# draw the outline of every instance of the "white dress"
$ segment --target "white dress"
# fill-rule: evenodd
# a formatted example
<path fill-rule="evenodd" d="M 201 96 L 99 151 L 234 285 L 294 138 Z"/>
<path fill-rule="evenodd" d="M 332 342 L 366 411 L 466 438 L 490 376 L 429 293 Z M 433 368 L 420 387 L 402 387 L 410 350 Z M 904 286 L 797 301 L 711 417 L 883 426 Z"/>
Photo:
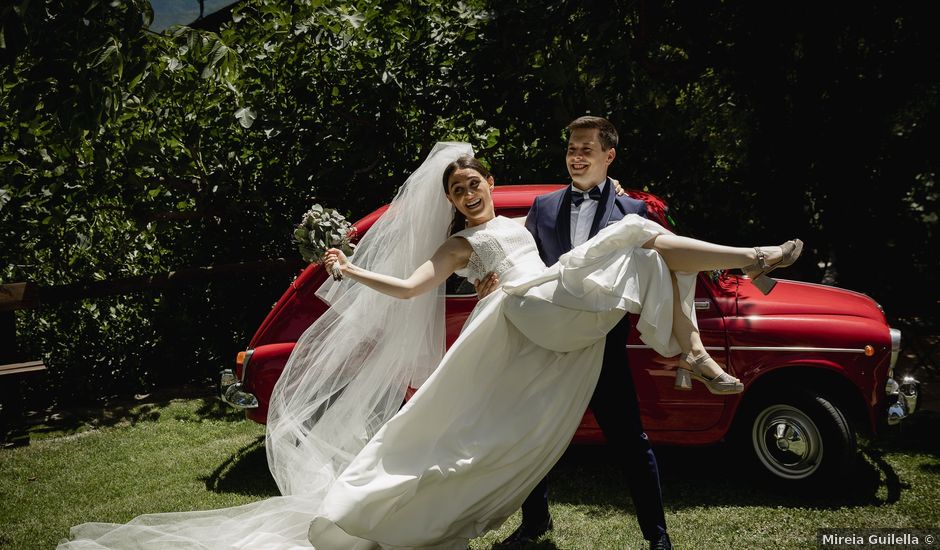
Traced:
<path fill-rule="evenodd" d="M 435 372 L 396 416 L 381 428 L 331 487 L 309 529 L 309 539 L 318 550 L 384 548 L 466 549 L 468 540 L 503 524 L 565 451 L 591 398 L 601 369 L 606 334 L 627 311 L 640 314 L 637 327 L 644 342 L 666 356 L 680 352 L 671 336 L 673 292 L 670 273 L 660 255 L 640 246 L 663 229 L 659 224 L 631 214 L 563 256 L 552 268 L 544 267 L 529 231 L 504 216 L 457 233 L 474 248 L 465 275 L 473 281 L 494 270 L 499 276 L 503 287 L 481 301 Z M 686 314 L 693 320 L 694 273 L 677 276 Z"/>
<path fill-rule="evenodd" d="M 514 512 L 565 451 L 590 400 L 601 369 L 605 334 L 628 312 L 639 313 L 637 327 L 644 342 L 666 357 L 680 351 L 671 339 L 673 298 L 670 273 L 660 255 L 640 246 L 664 228 L 637 215 L 629 215 L 561 257 L 558 263 L 548 268 L 541 262 L 532 236 L 519 224 L 502 216 L 459 233 L 474 248 L 465 275 L 473 281 L 494 270 L 503 282 L 502 289 L 481 300 L 436 370 L 401 411 L 379 429 L 324 493 L 275 497 L 242 506 L 217 510 L 141 515 L 124 525 L 88 523 L 72 528 L 74 540 L 61 542 L 59 549 L 139 548 L 280 550 L 312 547 L 322 550 L 431 548 L 464 550 L 468 540 L 497 527 Z M 684 310 L 693 321 L 694 273 L 677 276 Z"/>

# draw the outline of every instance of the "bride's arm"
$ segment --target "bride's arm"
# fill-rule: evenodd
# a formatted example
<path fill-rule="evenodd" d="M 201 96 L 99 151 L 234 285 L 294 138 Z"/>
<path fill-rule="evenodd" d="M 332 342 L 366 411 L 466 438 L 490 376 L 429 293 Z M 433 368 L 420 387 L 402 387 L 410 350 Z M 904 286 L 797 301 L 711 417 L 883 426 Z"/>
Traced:
<path fill-rule="evenodd" d="M 344 276 L 349 277 L 380 292 L 395 297 L 405 299 L 420 295 L 437 287 L 458 269 L 465 267 L 472 251 L 470 244 L 463 238 L 451 237 L 441 245 L 431 258 L 420 266 L 407 278 L 403 279 L 366 270 L 351 263 L 342 252 L 336 249 L 330 249 L 324 257 L 325 268 L 329 271 L 333 263 L 338 263 Z"/>

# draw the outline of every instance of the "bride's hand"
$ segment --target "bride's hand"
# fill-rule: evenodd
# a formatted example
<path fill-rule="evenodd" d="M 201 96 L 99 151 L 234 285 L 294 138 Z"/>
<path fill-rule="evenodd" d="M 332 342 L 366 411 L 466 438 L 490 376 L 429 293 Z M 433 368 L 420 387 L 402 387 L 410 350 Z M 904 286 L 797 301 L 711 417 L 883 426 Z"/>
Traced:
<path fill-rule="evenodd" d="M 344 272 L 349 264 L 348 258 L 346 256 L 342 251 L 334 248 L 329 248 L 323 258 L 323 263 L 328 273 L 333 273 L 333 265 L 338 265 L 340 271 Z"/>
<path fill-rule="evenodd" d="M 615 194 L 618 196 L 623 196 L 627 195 L 626 191 L 623 188 L 620 184 L 620 183 L 617 179 L 611 178 L 611 180 L 614 186 Z"/>

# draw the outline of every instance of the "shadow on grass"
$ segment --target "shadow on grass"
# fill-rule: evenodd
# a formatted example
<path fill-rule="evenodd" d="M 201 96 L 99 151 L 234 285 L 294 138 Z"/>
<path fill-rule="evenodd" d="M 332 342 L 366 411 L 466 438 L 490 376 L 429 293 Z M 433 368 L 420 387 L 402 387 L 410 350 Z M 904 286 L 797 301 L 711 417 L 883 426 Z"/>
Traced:
<path fill-rule="evenodd" d="M 796 483 L 775 481 L 747 464 L 748 460 L 737 447 L 727 444 L 704 447 L 656 447 L 663 490 L 668 507 L 676 509 L 704 506 L 777 506 L 828 510 L 849 507 L 890 505 L 898 501 L 908 486 L 884 457 L 889 454 L 909 455 L 922 454 L 940 455 L 940 447 L 934 435 L 940 432 L 940 415 L 929 411 L 925 415 L 912 417 L 909 423 L 890 429 L 877 440 L 862 447 L 854 468 L 846 478 L 799 489 Z M 596 507 L 598 515 L 606 514 L 611 508 L 632 514 L 635 510 L 622 472 L 616 465 L 623 462 L 605 446 L 572 446 L 550 473 L 551 501 Z M 237 451 L 203 480 L 211 492 L 255 495 L 263 497 L 279 495 L 277 487 L 268 470 L 263 435 Z M 919 466 L 928 473 L 940 473 L 940 463 Z M 556 548 L 550 540 L 525 547 L 548 549 Z"/>
<path fill-rule="evenodd" d="M 777 481 L 749 466 L 733 445 L 724 444 L 708 447 L 657 447 L 655 451 L 659 465 L 662 489 L 666 506 L 672 509 L 694 508 L 704 506 L 739 506 L 786 507 L 826 510 L 854 507 L 889 505 L 900 500 L 902 491 L 911 487 L 902 481 L 879 449 L 867 448 L 863 449 L 852 472 L 846 478 L 802 487 L 792 482 Z M 599 446 L 571 447 L 550 474 L 551 500 L 570 504 L 596 506 L 600 515 L 612 507 L 633 515 L 635 510 L 624 475 L 615 465 L 621 461 Z"/>
<path fill-rule="evenodd" d="M 245 414 L 226 405 L 206 388 L 178 388 L 144 396 L 109 400 L 99 405 L 69 408 L 65 410 L 30 411 L 25 418 L 26 430 L 30 435 L 42 436 L 48 434 L 71 434 L 86 428 L 102 428 L 123 425 L 133 426 L 143 422 L 153 422 L 159 420 L 165 409 L 171 405 L 175 399 L 198 400 L 197 408 L 193 412 L 176 413 L 194 421 L 202 420 L 242 421 Z"/>
<path fill-rule="evenodd" d="M 929 455 L 936 461 L 932 463 L 921 464 L 917 467 L 922 471 L 930 474 L 940 474 L 940 440 L 937 436 L 940 431 L 940 411 L 934 410 L 924 410 L 917 413 L 898 425 L 886 428 L 880 438 L 872 443 L 870 451 L 872 460 L 880 459 L 884 454 L 895 454 L 904 456 L 921 455 Z"/>
<path fill-rule="evenodd" d="M 492 550 L 507 550 L 511 549 L 516 550 L 558 550 L 559 548 L 551 539 L 541 540 L 541 541 L 510 545 L 504 545 L 497 543 L 492 546 Z"/>
<path fill-rule="evenodd" d="M 888 426 L 873 444 L 881 451 L 906 455 L 921 454 L 927 454 L 940 459 L 940 440 L 937 436 L 940 431 L 940 411 L 932 410 L 922 410 L 895 426 Z"/>
<path fill-rule="evenodd" d="M 280 494 L 274 480 L 269 472 L 264 444 L 265 436 L 259 436 L 255 440 L 238 450 L 233 455 L 220 465 L 208 476 L 202 479 L 205 483 L 207 490 L 218 493 L 232 493 L 262 497 L 280 496 Z"/>

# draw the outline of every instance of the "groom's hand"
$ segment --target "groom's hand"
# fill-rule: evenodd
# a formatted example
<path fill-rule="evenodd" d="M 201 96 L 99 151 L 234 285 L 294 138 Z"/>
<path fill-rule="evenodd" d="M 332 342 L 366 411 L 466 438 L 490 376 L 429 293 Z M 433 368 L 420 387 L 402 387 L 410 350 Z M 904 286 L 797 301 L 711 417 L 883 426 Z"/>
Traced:
<path fill-rule="evenodd" d="M 499 281 L 497 275 L 493 272 L 491 272 L 474 284 L 478 299 L 483 299 L 494 291 L 499 287 Z"/>

